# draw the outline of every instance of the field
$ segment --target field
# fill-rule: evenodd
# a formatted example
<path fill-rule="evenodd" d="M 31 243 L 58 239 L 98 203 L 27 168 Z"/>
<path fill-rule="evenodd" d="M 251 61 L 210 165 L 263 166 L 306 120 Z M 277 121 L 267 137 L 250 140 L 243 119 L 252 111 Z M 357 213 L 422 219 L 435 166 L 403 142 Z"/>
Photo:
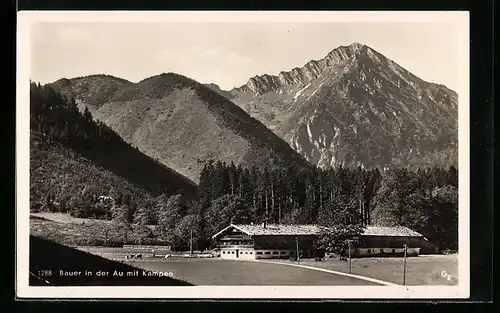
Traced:
<path fill-rule="evenodd" d="M 406 285 L 458 285 L 458 254 L 452 255 L 423 255 L 416 257 L 411 257 L 407 258 L 406 267 Z M 403 258 L 364 258 L 352 259 L 352 274 L 378 279 L 397 284 L 403 284 Z M 345 261 L 341 261 L 337 259 L 325 259 L 325 261 L 317 262 L 313 259 L 304 259 L 300 261 L 301 265 L 311 266 L 345 273 L 349 273 L 349 263 Z M 442 275 L 443 270 L 451 275 L 450 280 Z M 274 262 L 285 263 L 291 263 L 298 264 L 288 260 Z"/>
<path fill-rule="evenodd" d="M 100 224 L 98 225 L 106 224 L 110 224 L 113 222 L 110 220 L 96 220 L 85 218 L 79 218 L 73 217 L 66 213 L 58 213 L 41 212 L 37 213 L 30 213 L 31 218 L 39 220 L 52 221 L 57 223 L 68 224 L 80 224 L 84 223 L 89 224 Z"/>
<path fill-rule="evenodd" d="M 126 242 L 129 244 L 141 244 L 139 243 L 157 244 L 155 241 L 158 236 L 157 231 L 154 226 L 125 228 L 109 220 L 88 219 L 71 217 L 69 214 L 57 213 L 30 213 L 30 234 L 38 237 L 43 238 L 62 244 L 72 246 L 120 246 Z"/>
<path fill-rule="evenodd" d="M 347 277 L 301 268 L 289 266 L 281 263 L 298 264 L 287 260 L 265 261 L 238 261 L 215 259 L 193 259 L 177 258 L 174 254 L 170 260 L 152 258 L 152 254 L 142 253 L 146 260 L 129 262 L 135 266 L 146 269 L 172 271 L 175 277 L 196 284 L 207 285 L 264 285 L 268 284 L 317 285 L 339 285 L 360 283 Z M 407 258 L 406 285 L 458 285 L 458 255 L 429 255 Z M 403 258 L 365 258 L 352 260 L 352 274 L 380 280 L 401 285 L 403 281 Z M 299 264 L 345 273 L 349 273 L 348 262 L 331 259 L 317 263 L 312 259 L 302 259 Z M 81 247 L 80 249 L 114 260 L 123 260 L 125 255 L 134 252 L 118 248 L 92 247 Z M 451 281 L 440 275 L 444 271 L 451 275 Z M 370 284 L 368 281 L 362 284 Z"/>
<path fill-rule="evenodd" d="M 172 257 L 171 259 L 154 259 L 150 253 L 143 254 L 144 260 L 136 261 L 130 261 L 126 263 L 140 268 L 152 271 L 159 271 L 172 273 L 172 277 L 198 285 L 366 285 L 378 285 L 371 282 L 349 277 L 302 268 L 288 266 L 281 264 L 272 264 L 261 262 L 229 260 L 224 260 L 216 258 L 210 259 Z M 129 252 L 119 248 L 81 247 L 82 250 L 97 254 L 112 260 L 124 260 L 124 256 Z"/>

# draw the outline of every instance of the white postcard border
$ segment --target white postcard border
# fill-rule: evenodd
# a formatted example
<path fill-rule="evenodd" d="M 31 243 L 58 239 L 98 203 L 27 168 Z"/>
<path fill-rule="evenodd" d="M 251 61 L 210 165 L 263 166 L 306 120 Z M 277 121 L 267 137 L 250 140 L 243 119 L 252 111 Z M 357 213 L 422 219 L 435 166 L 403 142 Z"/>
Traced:
<path fill-rule="evenodd" d="M 213 298 L 224 299 L 232 298 L 259 299 L 309 298 L 314 299 L 418 299 L 468 298 L 470 281 L 469 236 L 469 11 L 379 11 L 375 12 L 335 11 L 309 11 L 305 12 L 255 11 L 203 11 L 192 12 L 178 11 L 165 12 L 157 11 L 19 11 L 17 25 L 16 159 L 16 295 L 21 298 L 119 298 L 168 299 L 176 298 L 199 299 Z M 459 63 L 461 84 L 457 92 L 459 96 L 459 264 L 459 286 L 454 286 L 298 286 L 204 286 L 182 287 L 144 287 L 140 286 L 112 287 L 29 287 L 29 151 L 29 86 L 31 63 L 31 25 L 40 22 L 107 22 L 147 23 L 170 22 L 188 23 L 197 22 L 248 22 L 255 23 L 268 21 L 304 23 L 333 22 L 339 23 L 354 22 L 380 22 L 387 23 L 402 22 L 425 23 L 430 22 L 455 23 L 460 30 L 457 34 L 457 51 L 460 55 Z"/>

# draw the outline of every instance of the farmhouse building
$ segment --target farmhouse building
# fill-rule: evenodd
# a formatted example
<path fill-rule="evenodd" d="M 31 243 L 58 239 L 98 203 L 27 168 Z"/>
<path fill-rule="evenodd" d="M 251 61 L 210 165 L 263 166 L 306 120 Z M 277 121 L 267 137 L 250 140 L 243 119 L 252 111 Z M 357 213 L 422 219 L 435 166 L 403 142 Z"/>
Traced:
<path fill-rule="evenodd" d="M 236 225 L 232 224 L 211 237 L 216 240 L 221 251 L 220 258 L 231 259 L 255 259 L 278 258 L 286 258 L 295 257 L 298 249 L 299 254 L 302 258 L 313 257 L 317 254 L 314 244 L 321 227 L 314 225 L 268 225 L 265 227 L 261 225 Z"/>
<path fill-rule="evenodd" d="M 263 259 L 296 257 L 298 251 L 300 258 L 308 258 L 325 255 L 316 248 L 316 240 L 321 230 L 327 228 L 316 225 L 239 225 L 231 224 L 212 236 L 220 249 L 220 257 L 226 259 Z M 358 239 L 358 243 L 351 248 L 351 256 L 355 257 L 372 256 L 396 256 L 404 254 L 404 244 L 407 244 L 407 252 L 409 256 L 419 254 L 422 247 L 426 247 L 430 245 L 423 235 L 405 227 L 385 227 L 367 226 Z"/>
<path fill-rule="evenodd" d="M 402 256 L 404 253 L 404 245 L 407 244 L 407 255 L 412 256 L 420 255 L 419 254 L 424 251 L 429 251 L 433 246 L 423 235 L 406 227 L 400 226 L 387 227 L 373 226 L 367 226 L 362 234 L 361 234 L 357 244 L 351 248 L 351 255 L 355 257 L 372 256 Z"/>

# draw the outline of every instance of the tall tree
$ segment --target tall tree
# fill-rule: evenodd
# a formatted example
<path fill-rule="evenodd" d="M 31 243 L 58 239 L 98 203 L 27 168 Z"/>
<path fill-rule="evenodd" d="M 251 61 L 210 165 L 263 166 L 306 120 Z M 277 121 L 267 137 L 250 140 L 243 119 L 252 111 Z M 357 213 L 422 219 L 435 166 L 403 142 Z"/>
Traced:
<path fill-rule="evenodd" d="M 432 210 L 429 217 L 429 223 L 426 232 L 424 233 L 431 241 L 436 243 L 442 249 L 458 249 L 458 188 L 448 185 L 440 188 L 438 187 L 433 190 L 432 197 Z"/>

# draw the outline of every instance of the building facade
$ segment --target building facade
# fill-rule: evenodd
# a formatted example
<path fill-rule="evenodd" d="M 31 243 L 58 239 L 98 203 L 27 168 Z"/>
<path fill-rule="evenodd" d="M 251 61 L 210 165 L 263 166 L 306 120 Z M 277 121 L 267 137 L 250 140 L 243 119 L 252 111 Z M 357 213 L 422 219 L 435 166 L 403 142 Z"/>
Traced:
<path fill-rule="evenodd" d="M 220 249 L 220 257 L 226 259 L 261 259 L 284 258 L 295 258 L 298 250 L 300 258 L 306 258 L 315 257 L 317 253 L 315 242 L 320 227 L 312 225 L 230 225 L 212 237 L 217 243 L 217 245 Z"/>
<path fill-rule="evenodd" d="M 386 256 L 403 256 L 405 252 L 405 244 L 406 246 L 406 252 L 407 256 L 418 256 L 422 247 L 422 243 L 425 239 L 424 236 L 406 227 L 394 226 L 396 227 L 387 227 L 367 226 L 355 246 L 351 248 L 351 256 L 355 257 Z"/>
<path fill-rule="evenodd" d="M 405 244 L 407 248 L 407 256 L 417 256 L 423 252 L 428 253 L 432 253 L 437 252 L 434 245 L 427 240 L 423 235 L 406 227 L 398 226 L 389 227 L 367 226 L 358 243 L 352 252 L 357 256 L 400 256 L 404 255 Z"/>
<path fill-rule="evenodd" d="M 318 250 L 316 244 L 317 238 L 321 230 L 326 228 L 314 225 L 236 225 L 232 224 L 211 237 L 220 249 L 220 257 L 224 259 L 235 259 L 248 260 L 282 258 L 295 258 L 298 250 L 299 258 L 310 258 L 324 255 L 324 251 Z M 406 227 L 385 227 L 367 226 L 364 231 L 359 237 L 356 244 L 351 247 L 350 252 L 352 257 L 389 256 L 403 256 L 405 251 L 405 243 L 407 256 L 417 256 L 421 253 L 422 249 L 427 250 L 432 249 L 432 244 L 427 241 L 424 236 Z M 349 250 L 343 251 L 347 255 Z"/>

